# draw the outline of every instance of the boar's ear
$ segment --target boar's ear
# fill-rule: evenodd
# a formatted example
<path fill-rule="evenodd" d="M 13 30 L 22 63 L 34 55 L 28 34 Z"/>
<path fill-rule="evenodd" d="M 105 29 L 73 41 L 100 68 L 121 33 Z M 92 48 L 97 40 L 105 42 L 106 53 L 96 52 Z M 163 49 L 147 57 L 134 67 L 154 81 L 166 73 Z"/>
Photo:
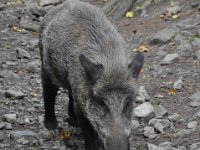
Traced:
<path fill-rule="evenodd" d="M 103 65 L 101 64 L 96 64 L 89 60 L 85 55 L 81 54 L 79 57 L 82 67 L 84 68 L 88 79 L 91 84 L 95 84 L 96 82 L 99 78 L 102 73 L 103 69 Z"/>
<path fill-rule="evenodd" d="M 128 66 L 129 69 L 131 70 L 133 78 L 136 78 L 137 79 L 143 65 L 144 61 L 144 55 L 142 53 L 138 53 L 135 57 L 132 58 L 131 62 Z"/>

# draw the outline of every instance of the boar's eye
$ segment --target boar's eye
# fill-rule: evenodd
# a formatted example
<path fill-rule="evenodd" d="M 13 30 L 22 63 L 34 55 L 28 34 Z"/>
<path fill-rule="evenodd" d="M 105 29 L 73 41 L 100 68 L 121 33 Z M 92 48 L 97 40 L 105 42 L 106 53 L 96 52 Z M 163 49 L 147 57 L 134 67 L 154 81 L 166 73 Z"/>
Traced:
<path fill-rule="evenodd" d="M 131 93 L 129 96 L 127 96 L 124 102 L 123 115 L 125 115 L 126 118 L 130 118 L 132 113 L 133 105 L 133 98 Z"/>
<path fill-rule="evenodd" d="M 92 104 L 95 110 L 94 112 L 97 116 L 101 117 L 105 117 L 110 112 L 109 109 L 105 103 L 105 99 L 104 99 L 100 97 L 94 97 L 94 99 L 93 99 L 91 104 Z"/>

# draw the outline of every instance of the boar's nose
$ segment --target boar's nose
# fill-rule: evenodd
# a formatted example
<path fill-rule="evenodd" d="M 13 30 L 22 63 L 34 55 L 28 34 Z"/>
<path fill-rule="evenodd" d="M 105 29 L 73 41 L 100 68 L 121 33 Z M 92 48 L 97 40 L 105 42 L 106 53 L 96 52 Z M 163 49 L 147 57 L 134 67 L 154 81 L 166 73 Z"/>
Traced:
<path fill-rule="evenodd" d="M 107 139 L 107 147 L 108 149 L 106 150 L 128 150 L 130 149 L 129 142 L 129 137 L 125 134 L 121 128 L 113 127 L 111 130 L 110 135 Z"/>

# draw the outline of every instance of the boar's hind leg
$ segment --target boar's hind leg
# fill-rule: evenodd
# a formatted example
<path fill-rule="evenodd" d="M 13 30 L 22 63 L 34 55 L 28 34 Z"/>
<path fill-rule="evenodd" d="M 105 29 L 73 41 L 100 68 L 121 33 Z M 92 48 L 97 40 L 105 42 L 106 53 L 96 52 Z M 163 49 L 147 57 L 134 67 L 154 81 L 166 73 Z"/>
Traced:
<path fill-rule="evenodd" d="M 43 69 L 42 72 L 42 78 L 43 94 L 44 101 L 45 113 L 44 124 L 46 128 L 50 130 L 54 130 L 58 127 L 57 120 L 55 114 L 54 106 L 55 104 L 55 99 L 59 88 L 55 85 L 53 84 L 51 79 L 49 78 L 48 73 L 47 75 Z"/>

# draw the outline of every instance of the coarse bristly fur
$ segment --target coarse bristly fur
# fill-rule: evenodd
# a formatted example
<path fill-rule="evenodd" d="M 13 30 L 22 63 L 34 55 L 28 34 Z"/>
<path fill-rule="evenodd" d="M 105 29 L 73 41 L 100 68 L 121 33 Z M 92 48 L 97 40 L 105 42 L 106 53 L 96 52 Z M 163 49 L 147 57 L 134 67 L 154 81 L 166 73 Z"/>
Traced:
<path fill-rule="evenodd" d="M 57 122 L 54 109 L 55 97 L 59 88 L 62 87 L 69 91 L 69 115 L 81 128 L 84 135 L 86 150 L 130 150 L 129 142 L 130 126 L 131 121 L 134 96 L 135 82 L 142 67 L 144 59 L 143 54 L 137 54 L 134 58 L 123 39 L 106 18 L 102 11 L 98 8 L 87 3 L 81 2 L 77 0 L 68 0 L 62 4 L 57 6 L 48 12 L 41 25 L 40 32 L 40 51 L 42 62 L 42 81 L 45 110 L 45 126 L 49 129 L 57 129 Z"/>

